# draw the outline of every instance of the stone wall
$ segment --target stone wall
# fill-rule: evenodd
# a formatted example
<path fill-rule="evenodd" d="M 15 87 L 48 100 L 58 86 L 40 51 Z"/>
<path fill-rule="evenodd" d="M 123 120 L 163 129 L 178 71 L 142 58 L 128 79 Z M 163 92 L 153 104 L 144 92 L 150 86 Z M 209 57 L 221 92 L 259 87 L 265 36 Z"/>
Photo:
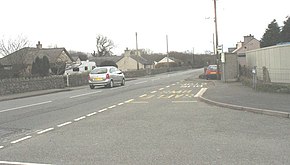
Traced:
<path fill-rule="evenodd" d="M 0 95 L 7 95 L 11 94 L 29 92 L 39 90 L 52 89 L 61 88 L 65 88 L 65 84 L 63 76 L 51 76 L 49 77 L 27 78 L 20 78 L 6 79 L 0 80 Z"/>

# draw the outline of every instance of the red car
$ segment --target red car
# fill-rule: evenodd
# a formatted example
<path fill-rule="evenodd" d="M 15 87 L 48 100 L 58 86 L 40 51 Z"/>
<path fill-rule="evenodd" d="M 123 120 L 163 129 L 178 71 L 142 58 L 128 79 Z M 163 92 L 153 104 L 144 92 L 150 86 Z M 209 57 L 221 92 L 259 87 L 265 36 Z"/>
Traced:
<path fill-rule="evenodd" d="M 217 69 L 217 65 L 209 65 L 206 70 L 205 75 L 206 79 L 217 79 L 218 72 Z"/>

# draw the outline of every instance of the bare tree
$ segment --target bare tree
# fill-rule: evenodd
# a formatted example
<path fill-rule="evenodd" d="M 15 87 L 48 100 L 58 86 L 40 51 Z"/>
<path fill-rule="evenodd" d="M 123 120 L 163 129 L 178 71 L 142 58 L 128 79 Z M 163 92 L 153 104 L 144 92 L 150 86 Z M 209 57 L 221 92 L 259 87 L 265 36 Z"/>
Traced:
<path fill-rule="evenodd" d="M 22 36 L 23 35 L 18 35 L 17 38 L 13 39 L 7 39 L 9 40 L 1 39 L 0 44 L 0 54 L 3 56 L 5 56 L 10 54 L 22 48 L 29 46 L 30 44 L 27 38 Z"/>
<path fill-rule="evenodd" d="M 92 55 L 95 56 L 100 56 L 98 57 L 106 56 L 110 56 L 114 53 L 111 51 L 115 46 L 112 40 L 108 39 L 106 36 L 98 35 L 97 34 L 96 40 L 97 44 L 96 42 L 97 52 Z"/>

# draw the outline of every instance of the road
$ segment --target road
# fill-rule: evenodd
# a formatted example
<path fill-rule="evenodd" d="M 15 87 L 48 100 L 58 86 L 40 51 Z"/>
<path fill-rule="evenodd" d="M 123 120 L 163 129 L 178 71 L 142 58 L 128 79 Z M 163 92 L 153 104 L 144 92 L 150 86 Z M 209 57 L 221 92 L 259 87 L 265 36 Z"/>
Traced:
<path fill-rule="evenodd" d="M 110 88 L 97 88 L 92 90 L 86 87 L 75 90 L 45 95 L 0 102 L 0 164 L 66 164 L 144 164 L 289 164 L 290 160 L 290 123 L 288 119 L 237 111 L 219 107 L 211 106 L 199 101 L 197 97 L 200 91 L 204 91 L 214 85 L 211 81 L 196 79 L 202 70 L 198 69 L 140 78 L 126 82 L 125 86 Z"/>

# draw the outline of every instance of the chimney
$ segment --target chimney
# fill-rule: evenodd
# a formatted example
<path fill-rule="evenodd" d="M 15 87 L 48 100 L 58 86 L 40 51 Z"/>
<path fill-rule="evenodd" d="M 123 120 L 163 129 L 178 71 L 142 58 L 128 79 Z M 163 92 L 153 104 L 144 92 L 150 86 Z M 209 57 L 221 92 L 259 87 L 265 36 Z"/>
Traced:
<path fill-rule="evenodd" d="M 251 35 L 245 36 L 244 37 L 244 42 L 245 44 L 251 41 L 254 37 L 254 36 L 250 34 Z"/>
<path fill-rule="evenodd" d="M 39 40 L 38 43 L 36 46 L 36 48 L 41 49 L 42 49 L 42 45 Z"/>

